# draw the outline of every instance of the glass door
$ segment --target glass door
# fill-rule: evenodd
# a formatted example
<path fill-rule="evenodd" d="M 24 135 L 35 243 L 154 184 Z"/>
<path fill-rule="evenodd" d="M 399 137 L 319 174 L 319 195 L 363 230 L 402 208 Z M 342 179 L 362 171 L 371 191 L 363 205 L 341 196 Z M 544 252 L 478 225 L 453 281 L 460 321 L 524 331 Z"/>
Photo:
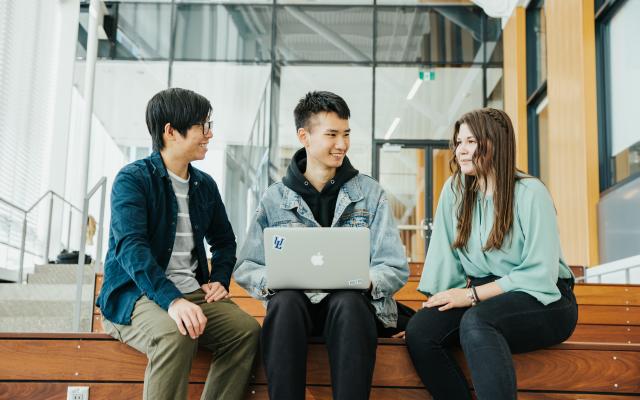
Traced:
<path fill-rule="evenodd" d="M 406 141 L 401 143 L 381 142 L 376 144 L 376 164 L 374 170 L 374 174 L 387 194 L 389 204 L 397 224 L 407 257 L 410 262 L 423 263 L 427 251 L 432 228 L 433 219 L 442 186 L 450 174 L 449 167 L 450 152 L 447 142 L 437 141 Z"/>

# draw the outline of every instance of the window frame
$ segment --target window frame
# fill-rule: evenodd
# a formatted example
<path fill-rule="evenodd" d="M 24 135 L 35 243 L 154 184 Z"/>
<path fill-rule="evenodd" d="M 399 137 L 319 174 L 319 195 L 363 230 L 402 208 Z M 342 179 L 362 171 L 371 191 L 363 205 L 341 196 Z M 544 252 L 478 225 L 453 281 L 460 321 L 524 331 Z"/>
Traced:
<path fill-rule="evenodd" d="M 540 8 L 545 8 L 545 0 L 532 0 L 526 10 L 526 21 L 525 25 L 526 37 L 526 64 L 527 86 L 527 128 L 528 132 L 527 137 L 528 173 L 533 176 L 540 178 L 540 160 L 539 137 L 539 129 L 537 113 L 538 106 L 547 96 L 547 77 L 534 88 L 532 83 L 537 80 L 538 68 L 536 60 L 537 54 L 536 50 L 537 38 L 533 30 L 534 13 Z"/>
<path fill-rule="evenodd" d="M 610 22 L 623 7 L 628 0 L 594 0 L 594 7 L 601 6 L 595 10 L 596 52 L 596 70 L 598 130 L 599 182 L 599 188 L 602 195 L 635 179 L 640 177 L 640 172 L 633 173 L 619 181 L 615 181 L 616 171 L 615 160 L 611 153 L 612 146 L 611 123 L 610 117 L 611 113 L 609 98 L 611 98 L 611 80 L 608 72 L 610 68 L 610 57 L 608 53 Z"/>

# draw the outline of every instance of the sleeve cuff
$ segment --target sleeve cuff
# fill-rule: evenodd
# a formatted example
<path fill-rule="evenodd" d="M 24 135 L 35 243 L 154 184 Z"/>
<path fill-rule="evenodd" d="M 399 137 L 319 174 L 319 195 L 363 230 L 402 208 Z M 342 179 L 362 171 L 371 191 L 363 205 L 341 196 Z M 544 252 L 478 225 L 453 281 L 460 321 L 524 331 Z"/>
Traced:
<path fill-rule="evenodd" d="M 176 295 L 170 295 L 163 298 L 167 299 L 161 303 L 159 301 L 158 304 L 167 312 L 172 303 L 178 299 L 183 298 L 182 294 L 180 293 Z"/>
<path fill-rule="evenodd" d="M 371 295 L 372 299 L 377 300 L 384 298 L 385 296 L 384 284 L 373 271 L 370 274 L 371 284 L 372 286 L 371 291 Z"/>
<path fill-rule="evenodd" d="M 267 300 L 274 296 L 276 293 L 276 292 L 268 288 L 264 287 L 261 289 L 257 290 L 258 294 L 265 300 Z"/>
<path fill-rule="evenodd" d="M 508 292 L 512 291 L 516 289 L 516 287 L 514 283 L 509 275 L 506 275 L 502 277 L 495 281 L 498 285 L 505 293 Z"/>

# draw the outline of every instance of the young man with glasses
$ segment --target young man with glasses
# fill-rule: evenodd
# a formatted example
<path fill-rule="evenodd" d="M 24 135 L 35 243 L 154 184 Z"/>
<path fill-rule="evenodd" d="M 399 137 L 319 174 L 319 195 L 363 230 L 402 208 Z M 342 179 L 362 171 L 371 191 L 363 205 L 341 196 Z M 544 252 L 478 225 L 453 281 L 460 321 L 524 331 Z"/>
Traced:
<path fill-rule="evenodd" d="M 189 90 L 174 88 L 157 93 L 147 104 L 146 120 L 155 150 L 151 156 L 125 166 L 118 174 L 113 183 L 111 201 L 112 212 L 108 250 L 104 267 L 104 282 L 97 303 L 102 312 L 105 331 L 117 339 L 146 354 L 148 359 L 143 392 L 143 399 L 187 399 L 188 381 L 192 360 L 198 346 L 213 352 L 213 359 L 201 399 L 244 399 L 258 343 L 260 327 L 255 320 L 227 298 L 230 279 L 235 260 L 236 241 L 216 184 L 210 176 L 192 166 L 190 162 L 204 159 L 212 133 L 209 118 L 212 109 L 208 99 Z M 204 240 L 211 246 L 211 270 L 207 263 Z"/>

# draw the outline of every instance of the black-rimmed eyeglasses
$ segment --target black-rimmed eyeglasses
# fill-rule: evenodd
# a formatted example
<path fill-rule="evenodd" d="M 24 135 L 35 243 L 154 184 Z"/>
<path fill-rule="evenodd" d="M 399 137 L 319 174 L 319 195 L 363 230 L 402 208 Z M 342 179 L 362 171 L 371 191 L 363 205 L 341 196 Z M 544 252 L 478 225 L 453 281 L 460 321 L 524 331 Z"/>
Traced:
<path fill-rule="evenodd" d="M 202 123 L 201 124 L 203 128 L 203 135 L 205 135 L 206 136 L 208 132 L 212 131 L 213 124 L 213 120 L 209 120 L 209 121 Z"/>

